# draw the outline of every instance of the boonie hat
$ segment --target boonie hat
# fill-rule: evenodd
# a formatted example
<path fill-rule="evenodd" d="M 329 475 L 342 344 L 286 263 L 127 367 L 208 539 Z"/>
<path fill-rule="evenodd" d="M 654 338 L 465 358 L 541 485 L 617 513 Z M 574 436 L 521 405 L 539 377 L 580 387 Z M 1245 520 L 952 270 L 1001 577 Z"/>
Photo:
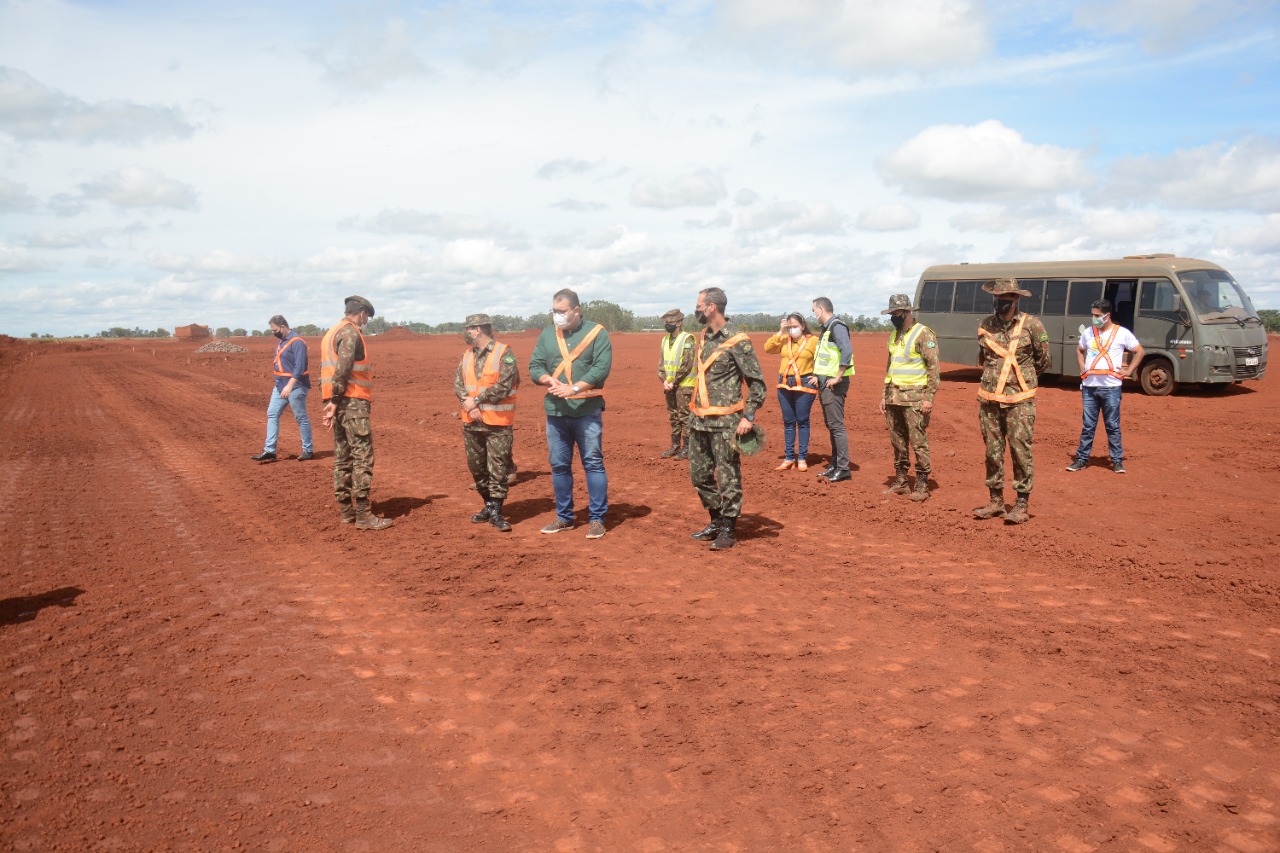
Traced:
<path fill-rule="evenodd" d="M 898 310 L 914 311 L 911 301 L 911 297 L 906 294 L 894 294 L 889 299 L 888 308 L 880 313 L 884 315 L 890 314 Z"/>
<path fill-rule="evenodd" d="M 754 424 L 751 430 L 741 435 L 735 434 L 732 442 L 735 448 L 742 454 L 748 456 L 755 456 L 764 449 L 766 442 L 766 435 L 762 425 Z"/>
<path fill-rule="evenodd" d="M 374 317 L 376 312 L 371 302 L 363 297 L 356 295 L 352 295 L 345 298 L 345 312 L 349 314 L 357 313 L 362 310 L 366 311 L 370 318 Z"/>
<path fill-rule="evenodd" d="M 681 309 L 675 308 L 666 312 L 661 316 L 661 320 L 665 323 L 675 323 L 684 321 L 685 316 Z"/>
<path fill-rule="evenodd" d="M 488 314 L 480 313 L 467 315 L 464 325 L 467 327 L 476 326 L 489 326 L 493 324 Z"/>
<path fill-rule="evenodd" d="M 1015 279 L 1011 278 L 999 278 L 987 282 L 982 285 L 982 290 L 993 295 L 1019 295 L 1029 297 L 1033 295 L 1030 292 L 1019 288 Z"/>

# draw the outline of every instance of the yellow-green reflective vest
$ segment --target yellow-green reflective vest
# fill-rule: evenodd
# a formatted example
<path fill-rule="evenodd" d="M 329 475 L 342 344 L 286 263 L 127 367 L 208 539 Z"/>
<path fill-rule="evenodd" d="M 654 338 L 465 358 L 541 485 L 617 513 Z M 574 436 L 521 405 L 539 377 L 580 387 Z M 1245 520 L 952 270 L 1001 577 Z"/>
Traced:
<path fill-rule="evenodd" d="M 673 342 L 672 335 L 665 335 L 662 340 L 662 363 L 665 377 L 668 382 L 673 381 L 679 370 L 685 345 L 693 340 L 693 333 L 685 331 L 675 336 Z M 696 383 L 696 377 L 692 369 L 679 383 L 679 387 L 693 387 Z"/>
<path fill-rule="evenodd" d="M 832 326 L 828 327 L 823 333 L 816 347 L 814 361 L 814 373 L 821 377 L 851 376 L 855 373 L 852 361 L 852 352 L 850 366 L 842 375 L 840 371 L 840 352 L 838 346 L 830 340 Z"/>
<path fill-rule="evenodd" d="M 885 384 L 893 384 L 900 387 L 925 387 L 928 381 L 927 370 L 923 357 L 914 351 L 915 342 L 927 328 L 917 322 L 905 335 L 897 332 L 891 335 L 888 345 L 890 356 L 890 364 L 885 380 Z"/>

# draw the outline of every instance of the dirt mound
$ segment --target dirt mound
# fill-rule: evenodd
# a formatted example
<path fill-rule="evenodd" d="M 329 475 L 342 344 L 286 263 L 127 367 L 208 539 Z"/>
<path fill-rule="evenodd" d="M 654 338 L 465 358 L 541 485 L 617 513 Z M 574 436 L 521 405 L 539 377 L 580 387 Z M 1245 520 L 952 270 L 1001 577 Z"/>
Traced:
<path fill-rule="evenodd" d="M 197 354 L 214 353 L 243 353 L 249 351 L 245 348 L 222 340 L 218 340 L 206 344 L 195 351 Z"/>

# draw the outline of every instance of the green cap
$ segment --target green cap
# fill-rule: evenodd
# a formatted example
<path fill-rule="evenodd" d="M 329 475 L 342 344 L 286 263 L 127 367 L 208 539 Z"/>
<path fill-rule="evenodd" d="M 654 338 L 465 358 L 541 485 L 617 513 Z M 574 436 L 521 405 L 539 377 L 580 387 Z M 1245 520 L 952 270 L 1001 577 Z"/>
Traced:
<path fill-rule="evenodd" d="M 733 443 L 734 447 L 743 455 L 752 456 L 756 455 L 764 449 L 766 441 L 766 435 L 762 425 L 754 424 L 752 429 L 741 435 L 734 434 Z"/>

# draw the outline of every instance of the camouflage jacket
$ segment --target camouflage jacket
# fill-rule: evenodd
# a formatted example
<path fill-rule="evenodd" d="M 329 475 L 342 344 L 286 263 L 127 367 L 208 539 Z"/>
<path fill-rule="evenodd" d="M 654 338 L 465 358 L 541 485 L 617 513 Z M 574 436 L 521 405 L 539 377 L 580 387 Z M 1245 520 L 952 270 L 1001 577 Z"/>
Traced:
<path fill-rule="evenodd" d="M 351 323 L 343 323 L 336 333 L 333 342 L 337 357 L 337 365 L 333 378 L 332 397 L 344 397 L 354 364 L 366 358 L 361 332 Z"/>
<path fill-rule="evenodd" d="M 993 314 L 983 319 L 979 328 L 986 331 L 992 341 L 1006 350 L 1009 346 L 1011 334 L 1020 317 L 1026 317 L 1020 336 L 1016 342 L 1016 360 L 1029 390 L 1038 387 L 1038 375 L 1051 367 L 1051 358 L 1047 332 L 1042 322 L 1034 316 L 1019 314 L 1009 321 L 1003 321 Z M 979 364 L 982 368 L 981 390 L 995 392 L 999 379 L 1004 358 L 991 350 L 988 346 L 979 343 Z M 1017 378 L 1011 370 L 1005 384 L 1005 393 L 1013 393 L 1020 390 Z"/>
<path fill-rule="evenodd" d="M 509 344 L 499 363 L 499 377 L 497 382 L 480 392 L 476 398 L 479 403 L 498 403 L 510 395 L 512 391 L 519 386 L 519 372 L 517 360 Z M 465 359 L 465 353 L 456 370 L 454 386 L 455 394 L 460 402 L 467 398 L 466 379 L 463 372 Z M 491 340 L 484 348 L 475 353 L 475 374 L 472 378 L 478 380 L 483 370 L 485 361 L 498 341 Z"/>
<path fill-rule="evenodd" d="M 884 388 L 884 401 L 886 405 L 918 407 L 922 402 L 932 402 L 939 388 L 940 376 L 936 332 L 924 326 L 913 344 L 913 351 L 921 357 L 924 362 L 927 375 L 927 384 L 923 386 L 898 386 L 886 381 Z M 895 330 L 890 337 L 890 342 L 909 332 L 899 332 Z M 887 373 L 892 361 L 891 352 L 886 367 Z"/>
<path fill-rule="evenodd" d="M 752 418 L 767 398 L 767 386 L 751 341 L 744 339 L 725 351 L 706 371 L 705 379 L 707 400 L 700 400 L 700 387 L 695 386 L 694 405 L 701 403 L 715 407 L 730 406 L 744 399 L 742 384 L 747 384 L 744 410 L 724 415 L 699 416 L 691 415 L 691 427 L 705 431 L 730 430 L 735 428 L 742 417 Z M 699 364 L 705 363 L 722 343 L 738 333 L 731 324 L 727 324 L 716 333 L 704 332 L 699 348 L 697 359 Z"/>

